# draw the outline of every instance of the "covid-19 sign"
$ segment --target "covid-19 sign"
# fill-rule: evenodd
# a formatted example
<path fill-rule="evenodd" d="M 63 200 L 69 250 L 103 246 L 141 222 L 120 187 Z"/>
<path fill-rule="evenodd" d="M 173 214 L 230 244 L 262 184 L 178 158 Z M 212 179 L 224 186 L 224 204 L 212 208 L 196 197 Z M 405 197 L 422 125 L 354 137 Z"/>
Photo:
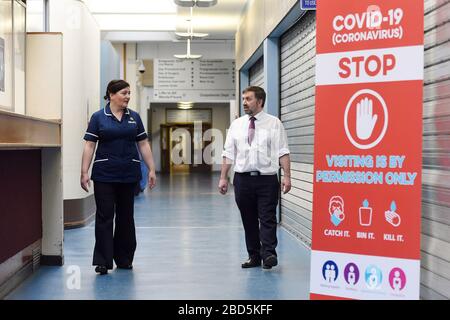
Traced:
<path fill-rule="evenodd" d="M 345 1 L 321 0 L 317 2 L 316 104 L 315 115 L 313 223 L 311 267 L 311 298 L 390 299 L 418 299 L 420 283 L 420 224 L 421 202 L 423 58 L 424 4 L 422 0 Z"/>

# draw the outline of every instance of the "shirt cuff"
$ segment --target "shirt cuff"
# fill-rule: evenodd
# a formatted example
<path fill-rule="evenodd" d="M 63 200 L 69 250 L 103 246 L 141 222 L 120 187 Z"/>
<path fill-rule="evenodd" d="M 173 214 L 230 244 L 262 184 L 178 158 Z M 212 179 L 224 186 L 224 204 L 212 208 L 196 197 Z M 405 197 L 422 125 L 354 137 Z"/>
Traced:
<path fill-rule="evenodd" d="M 98 136 L 94 134 L 87 132 L 86 132 L 84 136 L 84 140 L 93 142 L 97 142 L 98 140 Z"/>
<path fill-rule="evenodd" d="M 287 154 L 291 154 L 290 153 L 289 149 L 285 148 L 282 148 L 279 152 L 279 158 Z"/>
<path fill-rule="evenodd" d="M 226 157 L 228 159 L 232 161 L 234 161 L 234 156 L 231 152 L 225 151 L 222 152 L 222 157 Z"/>
<path fill-rule="evenodd" d="M 141 141 L 147 139 L 148 137 L 147 133 L 145 131 L 141 133 L 136 136 L 136 141 Z"/>

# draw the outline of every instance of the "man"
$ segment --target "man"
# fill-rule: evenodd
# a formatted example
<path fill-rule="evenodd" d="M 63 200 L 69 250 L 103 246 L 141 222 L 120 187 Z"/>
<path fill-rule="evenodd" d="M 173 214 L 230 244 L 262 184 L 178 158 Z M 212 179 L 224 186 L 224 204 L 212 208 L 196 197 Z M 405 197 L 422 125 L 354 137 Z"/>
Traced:
<path fill-rule="evenodd" d="M 228 132 L 222 155 L 223 159 L 220 181 L 218 186 L 220 193 L 226 194 L 228 187 L 228 172 L 233 162 L 235 174 L 234 179 L 235 199 L 240 211 L 245 233 L 246 245 L 249 257 L 241 266 L 244 268 L 259 267 L 262 259 L 264 269 L 270 269 L 278 264 L 276 249 L 277 243 L 276 230 L 277 226 L 276 217 L 280 186 L 277 175 L 280 165 L 285 173 L 281 183 L 282 191 L 286 194 L 291 189 L 289 152 L 285 130 L 280 120 L 268 114 L 263 111 L 266 97 L 265 91 L 261 87 L 251 86 L 243 91 L 243 104 L 245 115 L 233 121 Z"/>

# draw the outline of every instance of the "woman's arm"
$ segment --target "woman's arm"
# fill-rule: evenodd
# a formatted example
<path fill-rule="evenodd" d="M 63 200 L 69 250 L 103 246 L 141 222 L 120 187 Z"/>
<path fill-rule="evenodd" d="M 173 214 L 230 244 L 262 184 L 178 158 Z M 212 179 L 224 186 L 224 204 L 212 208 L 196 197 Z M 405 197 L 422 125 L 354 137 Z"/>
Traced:
<path fill-rule="evenodd" d="M 94 153 L 95 152 L 96 142 L 88 141 L 86 141 L 83 152 L 82 157 L 81 175 L 80 182 L 82 188 L 87 192 L 89 192 L 90 182 L 89 173 L 88 175 L 89 168 L 91 164 Z"/>
<path fill-rule="evenodd" d="M 156 180 L 155 167 L 153 159 L 152 151 L 147 139 L 145 139 L 138 142 L 138 145 L 140 153 L 145 163 L 149 170 L 148 179 L 149 188 L 152 189 L 154 188 L 156 184 Z"/>

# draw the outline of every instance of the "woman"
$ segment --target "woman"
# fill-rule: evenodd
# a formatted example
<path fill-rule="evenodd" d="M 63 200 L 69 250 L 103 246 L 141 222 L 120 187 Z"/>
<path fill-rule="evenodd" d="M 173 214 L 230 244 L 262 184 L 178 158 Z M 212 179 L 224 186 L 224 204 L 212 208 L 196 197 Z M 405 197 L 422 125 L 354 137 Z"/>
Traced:
<path fill-rule="evenodd" d="M 102 275 L 107 274 L 108 269 L 113 269 L 113 259 L 118 268 L 131 269 L 136 245 L 136 240 L 134 220 L 134 193 L 136 184 L 141 178 L 141 170 L 138 149 L 146 165 L 149 169 L 148 178 L 149 189 L 154 189 L 156 182 L 155 169 L 151 149 L 139 114 L 127 108 L 130 97 L 130 87 L 128 83 L 122 80 L 113 80 L 108 84 L 105 99 L 109 101 L 105 108 L 93 113 L 84 138 L 86 142 L 82 157 L 81 180 L 81 186 L 87 193 L 91 184 L 88 172 L 98 140 L 98 146 L 91 177 L 94 182 L 94 193 L 97 210 L 96 210 L 95 233 L 96 240 L 93 259 L 93 264 L 96 272 Z M 113 221 L 115 215 L 115 226 L 113 235 Z"/>

